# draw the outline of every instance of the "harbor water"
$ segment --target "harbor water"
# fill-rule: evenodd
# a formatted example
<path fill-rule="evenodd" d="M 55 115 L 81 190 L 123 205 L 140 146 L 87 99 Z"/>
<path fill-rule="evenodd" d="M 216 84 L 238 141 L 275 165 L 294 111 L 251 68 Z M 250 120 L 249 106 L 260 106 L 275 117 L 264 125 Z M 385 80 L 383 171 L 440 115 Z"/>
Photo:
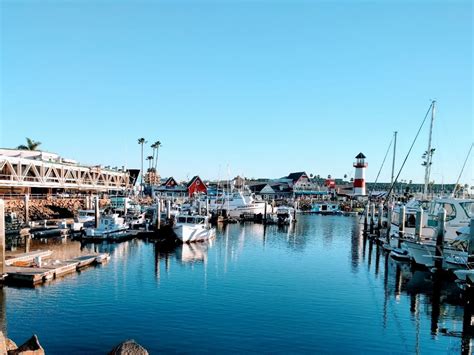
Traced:
<path fill-rule="evenodd" d="M 104 354 L 124 339 L 134 339 L 152 353 L 165 352 L 192 353 L 235 353 L 252 352 L 275 353 L 459 353 L 468 351 L 473 342 L 463 330 L 463 306 L 462 293 L 452 281 L 436 282 L 428 271 L 413 271 L 408 264 L 398 264 L 363 237 L 357 217 L 301 215 L 295 226 L 282 227 L 257 224 L 234 224 L 218 228 L 217 237 L 211 244 L 199 243 L 170 248 L 148 241 L 134 240 L 118 244 L 97 244 L 81 245 L 77 241 L 47 247 L 69 254 L 76 252 L 107 251 L 112 255 L 109 263 L 82 271 L 35 288 L 4 287 L 0 292 L 0 311 L 2 327 L 10 338 L 20 343 L 35 333 L 48 354 Z"/>

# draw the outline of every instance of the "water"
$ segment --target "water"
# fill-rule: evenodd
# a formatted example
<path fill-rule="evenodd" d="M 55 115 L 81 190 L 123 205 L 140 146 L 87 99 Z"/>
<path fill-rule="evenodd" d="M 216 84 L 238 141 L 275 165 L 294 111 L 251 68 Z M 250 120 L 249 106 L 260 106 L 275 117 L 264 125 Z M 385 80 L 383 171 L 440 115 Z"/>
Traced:
<path fill-rule="evenodd" d="M 300 216 L 295 228 L 253 224 L 231 225 L 218 231 L 217 238 L 212 244 L 185 245 L 169 251 L 151 242 L 133 241 L 115 245 L 88 245 L 82 252 L 93 250 L 110 251 L 113 256 L 108 264 L 86 270 L 34 289 L 5 287 L 0 293 L 3 327 L 13 340 L 21 343 L 35 332 L 48 354 L 103 354 L 125 339 L 133 338 L 153 353 L 162 352 L 193 353 L 197 352 L 334 353 L 458 353 L 472 341 L 463 334 L 463 311 L 461 295 L 455 284 L 435 285 L 427 272 L 410 270 L 407 265 L 400 267 L 362 238 L 356 218 L 336 216 Z M 78 242 L 54 246 L 57 254 L 81 253 Z"/>

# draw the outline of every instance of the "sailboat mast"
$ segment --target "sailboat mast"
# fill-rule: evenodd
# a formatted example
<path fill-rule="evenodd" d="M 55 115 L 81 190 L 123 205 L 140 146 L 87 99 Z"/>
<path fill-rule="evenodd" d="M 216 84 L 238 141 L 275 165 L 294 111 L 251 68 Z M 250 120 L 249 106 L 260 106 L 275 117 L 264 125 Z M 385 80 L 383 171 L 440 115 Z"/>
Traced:
<path fill-rule="evenodd" d="M 433 154 L 431 146 L 432 140 L 432 136 L 433 126 L 435 115 L 435 107 L 436 101 L 434 100 L 432 101 L 431 114 L 431 119 L 429 135 L 428 144 L 428 148 L 426 152 L 425 169 L 424 194 L 423 192 L 424 197 L 427 197 L 430 174 L 432 162 L 432 154 Z"/>
<path fill-rule="evenodd" d="M 395 169 L 396 153 L 397 134 L 399 132 L 395 131 L 394 134 L 394 138 L 393 155 L 392 165 L 391 180 L 391 186 L 393 185 L 395 173 Z"/>

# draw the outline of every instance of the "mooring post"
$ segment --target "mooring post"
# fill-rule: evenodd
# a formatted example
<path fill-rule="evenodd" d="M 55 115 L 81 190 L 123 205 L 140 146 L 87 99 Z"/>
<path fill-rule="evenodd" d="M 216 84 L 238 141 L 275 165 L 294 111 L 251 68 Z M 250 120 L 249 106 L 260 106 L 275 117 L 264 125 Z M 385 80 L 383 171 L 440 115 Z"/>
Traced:
<path fill-rule="evenodd" d="M 438 225 L 437 230 L 435 262 L 435 268 L 439 271 L 442 269 L 443 261 L 444 242 L 445 232 L 446 214 L 446 210 L 443 208 L 439 211 L 438 216 Z"/>
<path fill-rule="evenodd" d="M 202 215 L 202 203 L 200 199 L 198 202 L 198 215 Z"/>
<path fill-rule="evenodd" d="M 406 210 L 405 206 L 401 206 L 399 212 L 399 221 L 398 226 L 399 230 L 398 243 L 398 248 L 401 248 L 402 238 L 403 240 L 404 235 L 406 220 Z"/>
<path fill-rule="evenodd" d="M 298 207 L 298 202 L 299 201 L 295 200 L 294 205 L 294 210 L 293 212 L 294 216 L 293 217 L 295 222 L 296 220 L 296 215 Z"/>
<path fill-rule="evenodd" d="M 422 237 L 423 229 L 423 209 L 420 207 L 418 211 L 416 212 L 415 231 L 415 237 L 416 241 L 421 241 Z"/>
<path fill-rule="evenodd" d="M 372 234 L 374 233 L 374 229 L 375 221 L 374 222 L 375 216 L 375 203 L 374 203 L 369 207 L 371 207 L 370 212 L 370 234 Z"/>
<path fill-rule="evenodd" d="M 156 220 L 156 229 L 158 230 L 160 229 L 161 221 L 161 199 L 158 199 L 156 209 L 156 215 L 157 213 Z"/>
<path fill-rule="evenodd" d="M 209 207 L 209 198 L 206 198 L 206 215 L 209 215 L 210 214 Z"/>
<path fill-rule="evenodd" d="M 29 234 L 28 234 L 24 236 L 25 245 L 24 247 L 24 251 L 25 253 L 29 253 L 30 249 L 30 244 L 31 238 Z"/>
<path fill-rule="evenodd" d="M 370 208 L 370 201 L 368 201 L 366 207 L 364 215 L 364 233 L 367 233 L 368 231 L 369 212 Z"/>
<path fill-rule="evenodd" d="M 391 234 L 390 236 L 392 223 L 393 205 L 390 203 L 389 202 L 387 213 L 387 225 L 386 240 L 389 245 L 390 245 L 390 240 Z"/>
<path fill-rule="evenodd" d="M 171 218 L 171 200 L 168 199 L 167 202 L 167 220 L 170 220 Z"/>
<path fill-rule="evenodd" d="M 4 204 L 4 200 L 0 200 L 0 277 L 4 276 L 5 270 L 5 221 Z"/>
<path fill-rule="evenodd" d="M 94 217 L 95 215 L 95 228 L 98 228 L 99 226 L 100 215 L 99 206 L 99 195 L 95 196 Z"/>
<path fill-rule="evenodd" d="M 383 226 L 383 212 L 384 210 L 383 205 L 381 202 L 378 207 L 378 214 L 377 227 L 380 235 L 380 232 Z"/>
<path fill-rule="evenodd" d="M 468 263 L 469 267 L 472 267 L 474 263 L 474 216 L 470 221 L 470 234 L 468 244 Z"/>
<path fill-rule="evenodd" d="M 267 219 L 267 201 L 265 201 L 264 210 L 264 218 L 263 220 L 266 225 Z"/>
<path fill-rule="evenodd" d="M 24 199 L 24 208 L 25 218 L 24 222 L 27 226 L 29 223 L 29 194 L 25 194 Z"/>

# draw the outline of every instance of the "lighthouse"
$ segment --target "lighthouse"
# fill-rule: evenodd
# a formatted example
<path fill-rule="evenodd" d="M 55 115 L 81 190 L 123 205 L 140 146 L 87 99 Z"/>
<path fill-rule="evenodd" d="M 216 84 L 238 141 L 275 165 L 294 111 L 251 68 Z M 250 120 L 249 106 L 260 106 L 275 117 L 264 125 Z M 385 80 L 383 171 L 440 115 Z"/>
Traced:
<path fill-rule="evenodd" d="M 366 194 L 365 175 L 365 171 L 368 165 L 365 161 L 365 157 L 363 153 L 359 153 L 356 157 L 356 161 L 353 165 L 355 168 L 355 176 L 353 184 L 353 196 L 365 196 Z"/>

